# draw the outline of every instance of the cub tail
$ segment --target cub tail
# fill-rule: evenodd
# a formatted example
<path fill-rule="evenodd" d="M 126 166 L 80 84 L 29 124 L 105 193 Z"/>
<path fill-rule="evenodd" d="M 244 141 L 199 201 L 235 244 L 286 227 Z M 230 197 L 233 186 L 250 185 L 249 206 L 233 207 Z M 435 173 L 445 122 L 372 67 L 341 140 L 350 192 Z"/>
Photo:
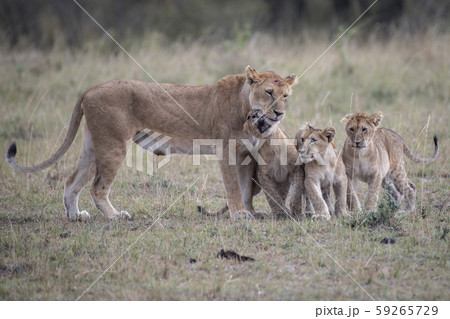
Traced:
<path fill-rule="evenodd" d="M 436 158 L 439 152 L 438 138 L 437 138 L 436 134 L 433 139 L 435 147 L 435 148 L 434 152 L 432 156 L 427 158 L 422 158 L 413 153 L 409 147 L 408 147 L 404 141 L 403 142 L 403 150 L 406 156 L 407 156 L 412 160 L 417 163 L 423 164 L 427 164 L 433 162 Z"/>

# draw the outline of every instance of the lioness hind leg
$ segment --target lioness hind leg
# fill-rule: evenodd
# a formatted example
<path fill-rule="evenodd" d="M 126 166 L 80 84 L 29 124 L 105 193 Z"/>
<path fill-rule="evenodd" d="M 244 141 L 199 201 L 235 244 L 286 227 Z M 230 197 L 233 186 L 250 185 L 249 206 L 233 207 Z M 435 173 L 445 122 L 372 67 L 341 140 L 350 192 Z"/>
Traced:
<path fill-rule="evenodd" d="M 80 193 L 87 183 L 93 178 L 95 171 L 95 157 L 93 144 L 88 130 L 86 128 L 83 146 L 79 158 L 76 170 L 72 174 L 65 182 L 64 193 L 64 204 L 67 216 L 69 220 L 74 221 L 80 218 L 88 218 L 89 214 L 85 211 L 80 213 L 78 206 L 78 201 Z"/>
<path fill-rule="evenodd" d="M 109 193 L 115 177 L 126 156 L 126 142 L 117 141 L 109 145 L 114 145 L 114 149 L 111 148 L 99 151 L 96 150 L 96 171 L 94 181 L 91 188 L 91 195 L 97 208 L 110 219 L 124 218 L 128 219 L 132 217 L 126 211 L 118 212 L 111 204 L 109 200 Z"/>

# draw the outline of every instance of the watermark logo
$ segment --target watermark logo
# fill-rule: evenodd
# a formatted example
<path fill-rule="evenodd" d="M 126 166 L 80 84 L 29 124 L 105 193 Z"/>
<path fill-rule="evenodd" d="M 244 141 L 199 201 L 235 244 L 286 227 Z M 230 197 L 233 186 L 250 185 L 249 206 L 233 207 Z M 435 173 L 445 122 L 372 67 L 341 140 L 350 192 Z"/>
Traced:
<path fill-rule="evenodd" d="M 272 147 L 277 154 L 277 160 L 280 166 L 290 165 L 288 157 L 289 149 L 296 145 L 295 139 L 259 139 L 254 137 L 249 139 L 229 139 L 226 144 L 223 139 L 192 139 L 192 143 L 185 145 L 186 141 L 184 140 L 182 145 L 177 145 L 178 140 L 158 132 L 145 129 L 135 135 L 132 139 L 133 143 L 127 152 L 126 161 L 126 166 L 147 174 L 152 175 L 171 161 L 171 156 L 177 154 L 187 154 L 192 155 L 192 163 L 195 167 L 200 165 L 202 155 L 206 160 L 220 161 L 227 160 L 229 165 L 238 165 L 245 166 L 254 161 L 259 165 L 269 165 L 261 155 L 261 150 L 266 147 Z M 314 159 L 318 165 L 326 165 L 326 163 L 320 154 L 315 154 Z M 303 165 L 301 158 L 296 151 L 297 157 L 294 165 Z M 171 146 L 185 151 L 178 151 L 172 152 Z M 155 158 L 160 155 L 164 155 L 161 160 Z"/>

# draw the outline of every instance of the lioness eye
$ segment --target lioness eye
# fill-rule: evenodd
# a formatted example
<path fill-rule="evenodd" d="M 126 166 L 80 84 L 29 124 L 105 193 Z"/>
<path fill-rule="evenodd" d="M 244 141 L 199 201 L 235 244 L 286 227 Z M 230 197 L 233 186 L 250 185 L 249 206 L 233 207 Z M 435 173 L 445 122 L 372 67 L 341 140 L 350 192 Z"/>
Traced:
<path fill-rule="evenodd" d="M 304 138 L 302 138 L 300 140 L 302 144 L 304 142 Z"/>
<path fill-rule="evenodd" d="M 269 90 L 264 91 L 270 96 L 273 97 L 273 91 Z"/>
<path fill-rule="evenodd" d="M 365 133 L 366 133 L 367 129 L 366 128 L 362 128 L 362 132 Z"/>
<path fill-rule="evenodd" d="M 352 132 L 353 134 L 354 130 L 353 128 L 348 129 L 351 131 L 349 132 Z"/>
<path fill-rule="evenodd" d="M 288 97 L 288 95 L 283 95 L 283 99 L 286 100 Z"/>
<path fill-rule="evenodd" d="M 310 143 L 312 144 L 316 142 L 316 139 L 312 138 L 311 137 L 311 142 Z"/>

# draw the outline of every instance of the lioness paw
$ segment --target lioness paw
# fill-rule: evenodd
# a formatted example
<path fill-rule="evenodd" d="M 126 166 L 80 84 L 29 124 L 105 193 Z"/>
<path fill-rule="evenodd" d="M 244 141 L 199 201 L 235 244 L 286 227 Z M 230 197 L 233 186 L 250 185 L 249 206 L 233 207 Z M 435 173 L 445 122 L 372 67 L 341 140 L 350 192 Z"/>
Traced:
<path fill-rule="evenodd" d="M 130 214 L 126 211 L 121 211 L 120 214 L 120 219 L 131 220 L 132 218 Z"/>
<path fill-rule="evenodd" d="M 77 220 L 84 221 L 88 220 L 91 217 L 89 213 L 85 210 L 82 211 L 77 214 Z"/>

